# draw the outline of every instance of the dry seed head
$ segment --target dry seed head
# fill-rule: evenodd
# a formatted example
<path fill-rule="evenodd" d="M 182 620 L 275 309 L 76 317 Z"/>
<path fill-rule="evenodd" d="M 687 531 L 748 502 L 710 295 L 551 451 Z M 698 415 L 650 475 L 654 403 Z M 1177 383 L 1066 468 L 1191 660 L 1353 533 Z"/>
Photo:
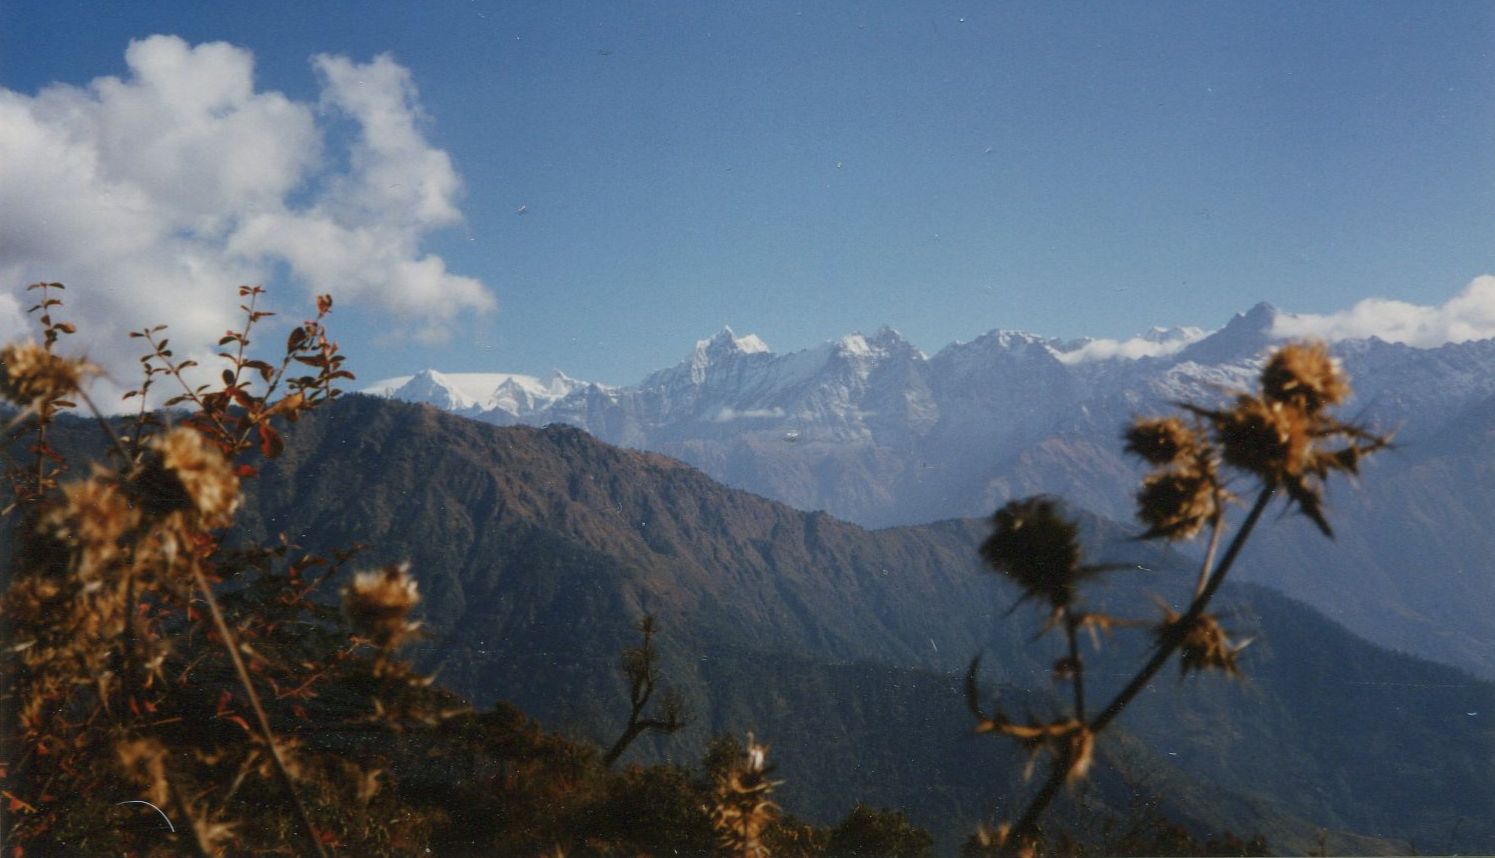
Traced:
<path fill-rule="evenodd" d="M 1325 407 L 1339 404 L 1350 395 L 1350 387 L 1336 359 L 1330 356 L 1324 343 L 1320 342 L 1287 343 L 1273 354 L 1263 369 L 1261 379 L 1263 394 L 1268 401 L 1292 405 L 1312 415 Z"/>
<path fill-rule="evenodd" d="M 43 534 L 79 552 L 81 570 L 88 577 L 123 557 L 121 540 L 139 524 L 139 514 L 116 482 L 101 473 L 91 478 L 62 486 L 63 502 L 49 510 L 40 519 L 38 526 Z"/>
<path fill-rule="evenodd" d="M 1156 628 L 1159 636 L 1183 635 L 1179 648 L 1182 673 L 1218 669 L 1231 676 L 1239 676 L 1238 655 L 1245 645 L 1233 643 L 1214 615 L 1206 613 L 1198 616 L 1186 630 L 1178 627 L 1181 616 L 1165 608 L 1165 621 Z"/>
<path fill-rule="evenodd" d="M 182 426 L 150 441 L 147 457 L 135 473 L 133 485 L 141 505 L 148 513 L 162 516 L 181 511 L 195 512 L 200 518 L 201 525 L 208 528 L 228 526 L 240 500 L 238 480 L 224 456 L 197 431 Z"/>
<path fill-rule="evenodd" d="M 409 615 L 420 600 L 416 581 L 409 573 L 409 563 L 389 564 L 382 569 L 357 573 L 350 584 L 343 592 L 344 609 L 357 632 L 369 636 L 381 649 L 392 649 L 417 630 L 420 624 L 409 620 Z"/>
<path fill-rule="evenodd" d="M 1213 474 L 1194 469 L 1179 469 L 1157 472 L 1146 477 L 1136 497 L 1138 519 L 1149 528 L 1143 538 L 1159 537 L 1171 540 L 1187 540 L 1192 538 L 1219 513 L 1219 491 Z"/>
<path fill-rule="evenodd" d="M 1213 417 L 1225 461 L 1232 466 L 1255 475 L 1269 486 L 1297 480 L 1312 460 L 1314 428 L 1307 414 L 1300 409 L 1279 401 L 1270 401 L 1241 394 L 1231 410 L 1214 413 Z"/>
<path fill-rule="evenodd" d="M 0 350 L 0 362 L 3 366 L 3 374 L 0 378 L 0 395 L 18 405 L 29 405 L 35 402 L 66 397 L 79 389 L 85 366 L 83 362 L 59 357 L 35 342 L 9 344 Z"/>
<path fill-rule="evenodd" d="M 780 782 L 769 780 L 766 759 L 767 747 L 758 744 L 749 733 L 743 755 L 716 777 L 711 814 L 713 825 L 718 834 L 719 843 L 729 855 L 767 858 L 769 851 L 762 841 L 762 835 L 777 818 L 779 807 L 768 797 Z"/>
<path fill-rule="evenodd" d="M 1153 466 L 1169 466 L 1183 464 L 1194 459 L 1203 445 L 1203 441 L 1195 430 L 1176 417 L 1164 418 L 1137 418 L 1128 428 L 1124 435 L 1126 452 L 1136 455 Z"/>
<path fill-rule="evenodd" d="M 1011 501 L 998 510 L 993 517 L 994 532 L 981 546 L 981 557 L 996 571 L 1010 578 L 1023 589 L 1025 597 L 1046 599 L 1056 607 L 1070 604 L 1074 599 L 1074 590 L 1082 575 L 1076 525 L 1059 515 L 1057 503 L 1053 499 L 1041 496 Z"/>

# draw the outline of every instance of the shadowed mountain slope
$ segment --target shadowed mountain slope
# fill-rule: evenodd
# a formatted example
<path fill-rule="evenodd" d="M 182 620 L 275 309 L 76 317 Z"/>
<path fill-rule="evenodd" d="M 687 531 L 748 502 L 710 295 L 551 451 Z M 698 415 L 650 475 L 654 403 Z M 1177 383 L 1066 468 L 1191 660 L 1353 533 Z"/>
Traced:
<path fill-rule="evenodd" d="M 1007 615 L 1013 593 L 975 563 L 985 524 L 968 520 L 873 531 L 723 487 L 676 460 L 608 446 L 573 428 L 496 428 L 411 405 L 354 397 L 297 425 L 285 456 L 264 469 L 246 513 L 246 524 L 315 548 L 370 541 L 369 563 L 410 558 L 422 585 L 433 639 L 423 657 L 445 682 L 479 702 L 508 699 L 548 723 L 603 742 L 619 727 L 624 696 L 615 655 L 634 638 L 630 625 L 646 610 L 661 619 L 665 675 L 688 696 L 696 716 L 691 731 L 630 753 L 693 758 L 709 732 L 754 729 L 775 745 L 788 804 L 815 818 L 832 819 L 857 799 L 902 806 L 946 841 L 998 807 L 1017 781 L 1018 762 L 994 743 L 970 739 L 957 677 L 973 653 L 984 652 L 985 675 L 1015 708 L 1047 709 L 1047 676 L 1057 642 L 1028 643 L 1038 620 L 1026 607 Z M 1484 812 L 1495 799 L 1495 688 L 1458 671 L 1376 648 L 1301 605 L 1260 587 L 1226 591 L 1229 625 L 1260 641 L 1247 651 L 1245 682 L 1162 678 L 1120 722 L 1141 750 L 1119 764 L 1118 783 L 1143 772 L 1167 787 L 1170 805 L 1199 829 L 1266 833 L 1277 848 L 1307 848 L 1317 826 L 1431 848 L 1495 848 L 1495 833 Z M 1096 599 L 1129 615 L 1154 616 L 1146 591 L 1173 592 L 1189 585 L 1189 559 L 1129 539 L 1115 524 L 1088 518 L 1084 527 L 1097 559 L 1128 562 L 1153 571 L 1116 574 Z M 1096 694 L 1122 682 L 1145 642 L 1138 633 L 1119 632 L 1094 662 Z"/>

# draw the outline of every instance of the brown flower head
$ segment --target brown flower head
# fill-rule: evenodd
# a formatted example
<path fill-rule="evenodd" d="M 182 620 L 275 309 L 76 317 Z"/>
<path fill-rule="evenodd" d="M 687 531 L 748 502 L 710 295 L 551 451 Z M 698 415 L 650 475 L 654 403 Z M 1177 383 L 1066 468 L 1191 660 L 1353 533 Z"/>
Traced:
<path fill-rule="evenodd" d="M 100 474 L 88 479 L 63 485 L 63 502 L 44 513 L 37 526 L 40 533 L 79 553 L 81 571 L 90 574 L 101 570 L 123 556 L 121 541 L 139 522 L 139 514 L 116 481 Z"/>
<path fill-rule="evenodd" d="M 1125 451 L 1136 455 L 1153 466 L 1169 466 L 1183 464 L 1197 457 L 1203 442 L 1196 431 L 1178 418 L 1138 418 L 1130 425 L 1124 435 Z"/>
<path fill-rule="evenodd" d="M 210 528 L 228 526 L 240 500 L 238 480 L 225 457 L 198 432 L 188 428 L 178 427 L 152 441 L 146 456 L 134 475 L 132 486 L 140 505 L 149 515 L 162 516 L 181 511 L 194 512 L 199 516 L 202 526 Z"/>
<path fill-rule="evenodd" d="M 1039 496 L 1009 502 L 995 513 L 993 519 L 994 531 L 981 546 L 981 555 L 990 567 L 1014 581 L 1024 592 L 1024 598 L 1044 598 L 1057 608 L 1073 603 L 1076 587 L 1087 571 L 1081 567 L 1076 525 L 1059 515 L 1055 499 Z"/>
<path fill-rule="evenodd" d="M 1307 415 L 1299 409 L 1279 401 L 1271 401 L 1247 395 L 1240 395 L 1232 409 L 1211 413 L 1223 452 L 1223 458 L 1229 465 L 1257 476 L 1267 485 L 1276 485 L 1296 480 L 1310 463 L 1313 449 L 1313 426 Z"/>
<path fill-rule="evenodd" d="M 1328 406 L 1336 405 L 1347 399 L 1351 388 L 1336 359 L 1329 355 L 1327 347 L 1321 342 L 1287 343 L 1273 354 L 1263 369 L 1261 377 L 1263 396 L 1269 402 L 1281 403 L 1301 409 L 1311 415 Z"/>
<path fill-rule="evenodd" d="M 1182 616 L 1165 607 L 1164 621 L 1155 629 L 1160 638 L 1181 636 L 1179 647 L 1181 669 L 1183 673 L 1213 669 L 1221 670 L 1231 676 L 1239 676 L 1238 655 L 1245 647 L 1247 643 L 1237 644 L 1232 642 L 1223 627 L 1214 615 L 1206 613 L 1199 616 L 1186 628 L 1179 626 Z"/>
<path fill-rule="evenodd" d="M 389 564 L 382 569 L 357 573 L 350 584 L 343 592 L 344 609 L 356 630 L 372 639 L 381 650 L 392 649 L 417 630 L 420 624 L 409 619 L 409 615 L 420 600 L 417 583 L 409 573 L 409 563 Z"/>
<path fill-rule="evenodd" d="M 1347 398 L 1350 386 L 1322 344 L 1289 344 L 1276 351 L 1263 371 L 1261 396 L 1241 394 L 1228 410 L 1212 410 L 1184 404 L 1185 408 L 1211 422 L 1226 464 L 1257 476 L 1268 489 L 1281 488 L 1293 505 L 1329 537 L 1333 533 L 1323 512 L 1323 481 L 1333 471 L 1355 474 L 1363 457 L 1390 445 L 1390 438 L 1335 419 L 1323 409 Z M 1337 449 L 1325 448 L 1330 441 L 1341 442 Z"/>
<path fill-rule="evenodd" d="M 85 367 L 83 362 L 60 357 L 33 342 L 9 344 L 0 350 L 0 363 L 3 367 L 3 373 L 0 377 L 0 395 L 18 405 L 29 405 L 35 402 L 63 398 L 78 390 Z"/>
<path fill-rule="evenodd" d="M 1186 468 L 1156 472 L 1146 477 L 1136 497 L 1138 519 L 1149 528 L 1142 538 L 1162 538 L 1170 540 L 1187 540 L 1192 538 L 1219 513 L 1219 495 L 1214 474 L 1196 469 Z"/>

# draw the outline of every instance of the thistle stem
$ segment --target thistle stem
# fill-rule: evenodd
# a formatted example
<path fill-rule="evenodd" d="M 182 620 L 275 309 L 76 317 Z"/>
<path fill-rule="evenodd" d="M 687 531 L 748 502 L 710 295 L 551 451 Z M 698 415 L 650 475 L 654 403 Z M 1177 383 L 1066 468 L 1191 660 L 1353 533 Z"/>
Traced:
<path fill-rule="evenodd" d="M 1074 716 L 1077 721 L 1085 722 L 1085 706 L 1083 666 L 1080 657 L 1077 638 L 1077 630 L 1079 623 L 1071 608 L 1065 607 L 1065 624 L 1069 655 L 1069 667 L 1072 672 L 1072 677 L 1074 700 Z"/>
<path fill-rule="evenodd" d="M 1175 629 L 1186 629 L 1202 615 L 1209 602 L 1220 587 L 1275 492 L 1273 486 L 1264 486 L 1253 506 L 1227 548 L 1217 567 L 1204 577 L 1204 583 L 1183 615 L 1170 625 Z M 1133 678 L 1088 726 L 1092 733 L 1099 733 L 1141 692 L 1180 646 L 1183 639 L 1182 634 L 1163 634 L 1154 654 Z M 1044 785 L 1034 797 L 1010 832 L 1004 852 L 1014 855 L 1021 851 L 1023 843 L 1031 836 L 1042 813 L 1057 795 L 1069 768 L 1056 763 Z M 1212 543 L 1217 540 L 1212 534 Z"/>
<path fill-rule="evenodd" d="M 1211 521 L 1211 534 L 1204 559 L 1201 565 L 1198 579 L 1195 590 L 1196 599 L 1203 593 L 1208 583 L 1217 553 L 1223 530 L 1222 500 L 1217 489 L 1216 498 L 1216 512 Z"/>

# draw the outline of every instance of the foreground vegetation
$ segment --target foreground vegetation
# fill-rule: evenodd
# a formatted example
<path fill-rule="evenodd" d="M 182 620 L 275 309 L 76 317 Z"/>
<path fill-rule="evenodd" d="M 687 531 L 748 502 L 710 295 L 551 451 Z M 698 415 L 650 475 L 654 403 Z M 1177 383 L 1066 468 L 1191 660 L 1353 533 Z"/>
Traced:
<path fill-rule="evenodd" d="M 396 564 L 358 572 L 357 546 L 317 557 L 283 539 L 253 547 L 234 526 L 244 482 L 281 451 L 284 425 L 333 400 L 346 371 L 322 324 L 332 302 L 321 300 L 315 318 L 292 329 L 283 354 L 274 363 L 248 358 L 251 332 L 268 315 L 254 308 L 258 290 L 245 290 L 245 329 L 225 335 L 221 384 L 196 386 L 191 361 L 177 361 L 158 329 L 138 333 L 148 348 L 140 400 L 159 382 L 183 387 L 174 404 L 190 410 L 171 427 L 143 407 L 130 426 L 98 420 L 111 452 L 95 467 L 69 466 L 48 439 L 55 416 L 81 398 L 89 367 L 52 351 L 72 329 L 55 319 L 52 288 L 41 288 L 42 343 L 7 349 L 4 395 L 22 409 L 9 430 L 28 434 L 29 456 L 11 464 L 16 549 L 5 610 L 5 841 L 32 855 L 60 851 L 150 854 L 343 851 L 454 854 L 927 854 L 932 840 L 900 814 L 858 806 L 835 827 L 809 827 L 779 811 L 766 747 L 725 737 L 712 743 L 699 766 L 615 766 L 634 738 L 677 730 L 690 715 L 656 675 L 649 620 L 640 643 L 622 654 L 629 699 L 618 701 L 618 734 L 608 751 L 546 733 L 511 706 L 478 713 L 404 662 L 401 648 L 422 633 L 413 615 L 421 596 L 408 569 Z M 1077 854 L 1252 854 L 1266 846 L 1228 838 L 1206 844 L 1144 809 L 1090 832 L 1039 838 L 1044 805 L 1088 769 L 1095 737 L 1115 715 L 1086 720 L 1078 634 L 1123 624 L 1080 607 L 1078 584 L 1102 569 L 1081 564 L 1072 529 L 1049 500 L 1029 499 L 1001 510 L 986 557 L 1047 605 L 1071 649 L 1055 674 L 1073 687 L 1075 717 L 1019 725 L 1001 714 L 980 715 L 979 730 L 1012 736 L 1054 762 L 1029 824 L 972 837 L 967 852 L 1045 850 Z M 1294 406 L 1298 381 L 1291 378 L 1253 400 L 1302 421 L 1265 424 L 1275 435 L 1248 432 L 1279 477 L 1260 474 L 1262 497 L 1219 564 L 1207 558 L 1193 608 L 1156 623 L 1152 673 L 1178 649 L 1186 667 L 1234 669 L 1236 645 L 1204 610 L 1269 497 L 1281 490 L 1316 514 L 1317 482 L 1383 442 L 1328 420 L 1321 407 Z M 1155 421 L 1134 427 L 1131 443 L 1141 454 L 1152 435 L 1188 450 L 1165 460 L 1143 490 L 1143 512 L 1158 537 L 1223 532 L 1226 491 L 1217 464 L 1241 465 L 1227 441 L 1229 413 L 1200 412 L 1204 427 Z M 1318 457 L 1320 440 L 1349 436 L 1351 446 Z M 1245 399 L 1236 403 L 1246 430 L 1253 428 Z M 330 589 L 343 582 L 340 610 Z"/>

